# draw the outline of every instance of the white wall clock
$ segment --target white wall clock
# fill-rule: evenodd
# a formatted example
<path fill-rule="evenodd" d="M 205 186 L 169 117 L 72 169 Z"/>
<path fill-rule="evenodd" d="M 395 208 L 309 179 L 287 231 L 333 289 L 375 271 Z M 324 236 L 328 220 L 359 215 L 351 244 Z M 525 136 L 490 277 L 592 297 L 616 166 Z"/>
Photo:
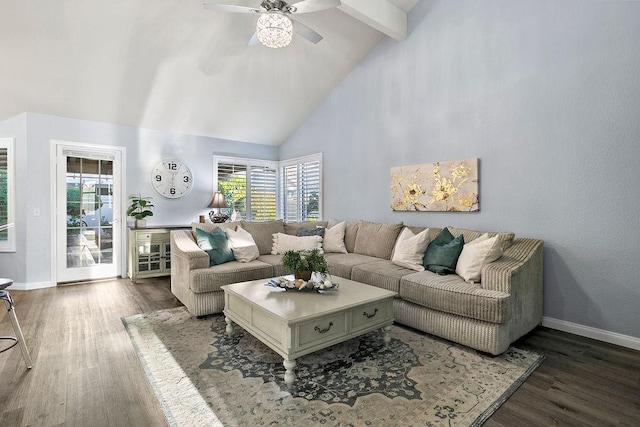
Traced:
<path fill-rule="evenodd" d="M 169 158 L 161 161 L 153 168 L 151 176 L 151 183 L 154 190 L 164 197 L 172 199 L 176 199 L 188 195 L 193 186 L 193 174 L 187 165 L 182 161 L 176 158 Z"/>

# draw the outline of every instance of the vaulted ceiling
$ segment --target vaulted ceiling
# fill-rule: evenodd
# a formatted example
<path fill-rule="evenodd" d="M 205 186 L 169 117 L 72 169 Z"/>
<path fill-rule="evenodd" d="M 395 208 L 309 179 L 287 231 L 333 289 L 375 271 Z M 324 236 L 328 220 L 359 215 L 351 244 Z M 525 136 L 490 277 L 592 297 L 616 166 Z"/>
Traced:
<path fill-rule="evenodd" d="M 296 19 L 325 36 L 317 45 L 295 36 L 288 48 L 272 49 L 259 45 L 249 46 L 248 42 L 255 30 L 256 15 L 205 10 L 200 0 L 3 0 L 0 4 L 0 121 L 24 112 L 33 112 L 161 130 L 166 132 L 201 135 L 233 140 L 276 145 L 284 141 L 313 111 L 322 100 L 381 38 L 390 36 L 399 41 L 406 37 L 406 14 L 419 0 L 343 0 L 339 8 L 298 15 Z M 213 2 L 258 7 L 261 0 L 207 0 Z"/>

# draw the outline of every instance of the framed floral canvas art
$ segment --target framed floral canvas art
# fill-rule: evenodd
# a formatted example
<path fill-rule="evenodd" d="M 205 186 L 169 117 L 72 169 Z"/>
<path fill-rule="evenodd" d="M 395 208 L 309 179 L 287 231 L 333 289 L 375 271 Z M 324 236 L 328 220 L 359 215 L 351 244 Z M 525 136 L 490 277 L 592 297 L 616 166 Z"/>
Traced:
<path fill-rule="evenodd" d="M 479 210 L 478 187 L 478 158 L 468 158 L 463 160 L 445 161 L 415 165 L 396 167 L 391 168 L 391 208 L 395 211 L 444 211 L 473 212 Z"/>

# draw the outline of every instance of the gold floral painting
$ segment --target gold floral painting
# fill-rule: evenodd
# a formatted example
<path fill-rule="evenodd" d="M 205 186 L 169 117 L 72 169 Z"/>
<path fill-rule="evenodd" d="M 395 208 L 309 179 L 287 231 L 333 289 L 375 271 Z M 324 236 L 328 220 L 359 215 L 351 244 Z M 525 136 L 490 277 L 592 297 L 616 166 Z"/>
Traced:
<path fill-rule="evenodd" d="M 446 161 L 415 165 L 396 167 L 391 168 L 391 206 L 393 211 L 458 211 L 473 212 L 479 210 L 478 189 L 478 158 L 469 158 L 464 160 Z"/>

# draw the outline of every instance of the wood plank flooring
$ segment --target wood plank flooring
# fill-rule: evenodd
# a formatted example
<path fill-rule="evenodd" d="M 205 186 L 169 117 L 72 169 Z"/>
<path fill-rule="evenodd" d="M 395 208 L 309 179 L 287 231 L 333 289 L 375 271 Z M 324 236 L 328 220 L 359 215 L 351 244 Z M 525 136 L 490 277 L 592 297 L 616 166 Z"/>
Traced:
<path fill-rule="evenodd" d="M 168 278 L 142 280 L 135 284 L 125 279 L 65 286 L 31 291 L 10 291 L 16 303 L 16 311 L 34 362 L 33 370 L 26 371 L 18 346 L 0 355 L 0 426 L 165 426 L 166 422 L 121 321 L 121 317 L 181 305 L 170 292 Z M 487 422 L 486 426 L 636 426 L 640 425 L 640 352 L 540 327 L 515 345 L 544 354 L 548 359 Z M 0 312 L 0 336 L 14 335 L 6 311 Z"/>

